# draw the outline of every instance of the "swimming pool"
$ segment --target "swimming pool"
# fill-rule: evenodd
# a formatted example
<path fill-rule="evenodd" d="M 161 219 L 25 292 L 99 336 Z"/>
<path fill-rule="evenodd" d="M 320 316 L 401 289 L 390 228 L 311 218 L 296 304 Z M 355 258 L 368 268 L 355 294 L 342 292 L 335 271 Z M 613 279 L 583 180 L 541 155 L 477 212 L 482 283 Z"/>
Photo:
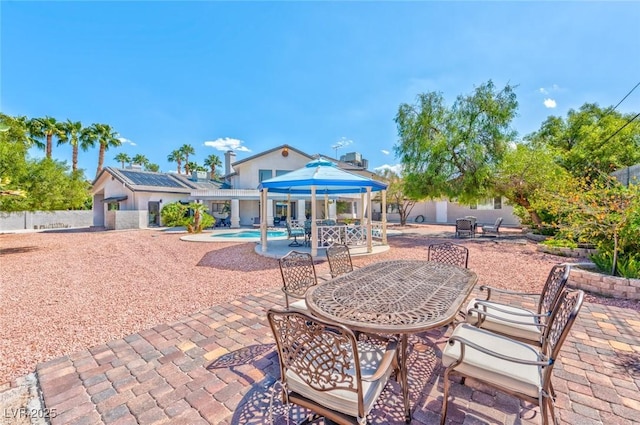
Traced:
<path fill-rule="evenodd" d="M 260 230 L 242 230 L 244 231 L 239 231 L 227 233 L 218 233 L 211 235 L 214 238 L 235 238 L 260 240 Z M 267 230 L 267 238 L 286 238 L 289 234 L 283 230 Z"/>

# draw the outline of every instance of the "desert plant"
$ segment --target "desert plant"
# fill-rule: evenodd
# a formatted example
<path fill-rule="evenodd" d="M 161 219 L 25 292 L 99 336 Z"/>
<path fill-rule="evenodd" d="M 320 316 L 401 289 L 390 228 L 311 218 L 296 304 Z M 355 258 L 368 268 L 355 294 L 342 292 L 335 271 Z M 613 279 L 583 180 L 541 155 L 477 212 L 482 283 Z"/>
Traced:
<path fill-rule="evenodd" d="M 162 225 L 170 227 L 185 226 L 188 221 L 188 217 L 185 216 L 187 212 L 187 207 L 179 202 L 166 204 L 161 211 Z"/>

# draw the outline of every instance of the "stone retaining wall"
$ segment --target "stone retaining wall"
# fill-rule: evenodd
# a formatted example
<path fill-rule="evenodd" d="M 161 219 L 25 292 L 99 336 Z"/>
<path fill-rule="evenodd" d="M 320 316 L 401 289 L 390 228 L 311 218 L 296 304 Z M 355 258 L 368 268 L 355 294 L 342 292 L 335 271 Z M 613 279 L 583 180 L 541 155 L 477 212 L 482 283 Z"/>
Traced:
<path fill-rule="evenodd" d="M 572 267 L 570 273 L 567 285 L 573 288 L 580 289 L 590 292 L 614 298 L 634 300 L 640 300 L 640 279 L 632 279 L 607 275 L 575 267 Z"/>
<path fill-rule="evenodd" d="M 589 256 L 594 254 L 598 251 L 596 249 L 582 248 L 551 247 L 543 244 L 538 244 L 537 247 L 538 251 L 560 256 L 576 258 L 589 258 Z"/>

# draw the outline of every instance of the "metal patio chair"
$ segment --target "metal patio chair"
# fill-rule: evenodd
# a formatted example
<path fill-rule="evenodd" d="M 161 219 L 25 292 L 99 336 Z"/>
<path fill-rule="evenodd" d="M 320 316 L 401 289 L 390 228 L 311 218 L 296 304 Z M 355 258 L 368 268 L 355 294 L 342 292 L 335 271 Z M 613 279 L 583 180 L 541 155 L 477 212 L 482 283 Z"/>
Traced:
<path fill-rule="evenodd" d="M 302 243 L 298 242 L 296 237 L 300 237 L 305 238 L 305 232 L 304 228 L 298 227 L 292 227 L 289 221 L 285 221 L 289 239 L 293 237 L 295 239 L 288 245 L 291 247 L 296 247 L 303 246 L 304 242 Z"/>
<path fill-rule="evenodd" d="M 456 220 L 455 238 L 459 238 L 466 235 L 472 237 L 475 235 L 474 227 L 471 220 L 466 218 L 460 218 Z"/>
<path fill-rule="evenodd" d="M 461 376 L 463 379 L 472 378 L 498 390 L 540 406 L 543 425 L 547 425 L 549 421 L 548 416 L 552 417 L 554 424 L 558 424 L 554 409 L 555 395 L 551 381 L 553 368 L 558 359 L 561 347 L 567 336 L 583 303 L 584 293 L 579 291 L 563 291 L 558 302 L 558 306 L 549 321 L 549 327 L 546 331 L 541 349 L 501 335 L 464 323 L 456 327 L 444 348 L 442 354 L 442 362 L 445 367 L 443 403 L 440 424 L 444 425 L 446 418 L 451 375 Z"/>
<path fill-rule="evenodd" d="M 283 291 L 285 295 L 285 301 L 286 307 L 303 311 L 307 311 L 305 299 L 305 295 L 308 288 L 318 283 L 316 272 L 312 256 L 308 253 L 304 253 L 296 251 L 291 251 L 287 254 L 278 260 L 283 282 Z M 294 303 L 289 304 L 289 297 L 297 299 Z"/>
<path fill-rule="evenodd" d="M 493 226 L 489 225 L 484 225 L 480 227 L 482 231 L 482 235 L 485 236 L 493 235 L 495 236 L 499 236 L 499 231 L 503 218 L 499 216 Z"/>
<path fill-rule="evenodd" d="M 340 324 L 323 321 L 298 311 L 282 311 L 271 309 L 267 314 L 277 347 L 283 390 L 283 402 L 295 404 L 311 410 L 315 413 L 338 424 L 365 424 L 367 416 L 374 406 L 392 373 L 397 370 L 396 340 L 359 341 L 351 330 Z"/>
<path fill-rule="evenodd" d="M 326 249 L 326 255 L 329 263 L 331 276 L 333 278 L 346 273 L 353 271 L 353 266 L 348 246 L 341 244 L 336 244 Z"/>
<path fill-rule="evenodd" d="M 441 263 L 453 265 L 461 267 L 468 268 L 468 262 L 469 252 L 467 248 L 463 246 L 447 242 L 445 243 L 430 244 L 428 247 L 428 255 L 427 257 L 428 261 L 440 262 Z"/>
<path fill-rule="evenodd" d="M 570 269 L 570 264 L 557 264 L 551 269 L 541 293 L 527 293 L 505 290 L 482 285 L 480 291 L 486 291 L 488 297 L 484 300 L 473 299 L 469 302 L 467 308 L 466 319 L 469 324 L 525 342 L 542 345 L 544 333 L 562 291 L 568 280 Z M 524 297 L 531 296 L 538 296 L 537 309 L 533 311 L 517 306 L 490 300 L 492 293 L 508 295 L 520 300 Z"/>

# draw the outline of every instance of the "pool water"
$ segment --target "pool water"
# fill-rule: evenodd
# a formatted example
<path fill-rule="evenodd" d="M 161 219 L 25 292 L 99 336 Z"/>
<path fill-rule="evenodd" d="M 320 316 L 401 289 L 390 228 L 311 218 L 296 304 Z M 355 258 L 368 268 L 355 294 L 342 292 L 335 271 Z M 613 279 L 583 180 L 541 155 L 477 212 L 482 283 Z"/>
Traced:
<path fill-rule="evenodd" d="M 242 231 L 227 233 L 223 233 L 212 235 L 212 237 L 229 238 L 235 238 L 260 239 L 260 230 L 245 230 L 247 231 Z M 288 235 L 286 231 L 274 230 L 267 230 L 267 237 L 285 237 Z"/>

